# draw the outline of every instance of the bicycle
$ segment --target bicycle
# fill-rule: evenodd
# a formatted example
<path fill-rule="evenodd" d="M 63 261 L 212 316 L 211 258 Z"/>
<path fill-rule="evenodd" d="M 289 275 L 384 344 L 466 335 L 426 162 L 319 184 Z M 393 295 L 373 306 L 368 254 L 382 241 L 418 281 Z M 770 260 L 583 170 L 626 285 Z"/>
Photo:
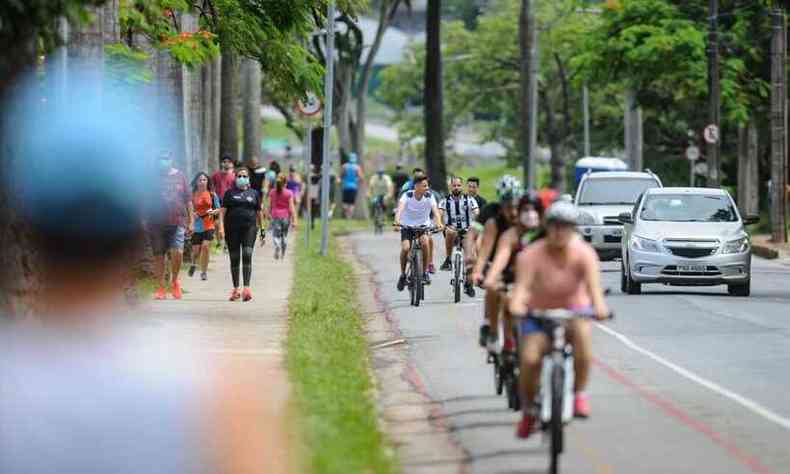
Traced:
<path fill-rule="evenodd" d="M 384 204 L 384 196 L 378 196 L 373 199 L 373 214 L 374 234 L 382 234 L 384 227 L 384 220 L 386 211 Z"/>
<path fill-rule="evenodd" d="M 559 473 L 559 456 L 564 452 L 564 426 L 573 419 L 573 410 L 574 396 L 573 389 L 575 379 L 573 349 L 566 337 L 566 322 L 576 318 L 590 318 L 589 314 L 562 309 L 534 311 L 528 316 L 539 321 L 542 330 L 550 339 L 550 349 L 543 359 L 539 394 L 534 402 L 538 409 L 542 430 L 550 437 L 550 474 Z M 517 354 L 520 354 L 520 337 L 517 337 Z M 610 314 L 607 319 L 612 319 L 614 315 Z M 517 334 L 520 330 L 514 329 Z"/>
<path fill-rule="evenodd" d="M 454 303 L 459 303 L 461 299 L 461 294 L 462 290 L 467 284 L 466 268 L 464 262 L 464 255 L 463 242 L 468 230 L 459 228 L 456 231 L 456 237 L 453 250 L 451 256 L 452 272 L 451 285 L 453 289 L 453 295 Z"/>
<path fill-rule="evenodd" d="M 411 305 L 417 307 L 424 298 L 424 274 L 422 254 L 423 250 L 420 239 L 424 234 L 437 232 L 434 227 L 426 226 L 401 226 L 401 228 L 411 231 L 410 236 L 410 248 L 407 265 L 407 282 L 410 293 L 410 297 Z"/>

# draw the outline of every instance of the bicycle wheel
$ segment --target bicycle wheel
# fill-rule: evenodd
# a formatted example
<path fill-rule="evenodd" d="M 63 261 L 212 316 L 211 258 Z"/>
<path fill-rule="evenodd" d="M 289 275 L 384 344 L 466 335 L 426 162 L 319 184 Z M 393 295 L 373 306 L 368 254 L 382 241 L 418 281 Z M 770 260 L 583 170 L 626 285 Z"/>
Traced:
<path fill-rule="evenodd" d="M 563 402 L 564 369 L 561 363 L 555 362 L 552 367 L 551 380 L 551 386 L 552 394 L 551 401 L 552 405 L 551 410 L 550 430 L 551 442 L 551 453 L 550 474 L 557 474 L 559 470 L 559 457 L 563 450 L 563 422 L 562 418 Z"/>
<path fill-rule="evenodd" d="M 424 299 L 424 287 L 422 263 L 422 251 L 418 248 L 414 253 L 414 260 L 412 266 L 413 270 L 414 284 L 415 295 L 414 300 L 414 306 L 419 306 L 422 299 Z"/>
<path fill-rule="evenodd" d="M 456 254 L 454 257 L 453 267 L 454 271 L 453 283 L 454 287 L 454 302 L 459 303 L 461 299 L 462 273 L 462 258 L 460 254 Z"/>

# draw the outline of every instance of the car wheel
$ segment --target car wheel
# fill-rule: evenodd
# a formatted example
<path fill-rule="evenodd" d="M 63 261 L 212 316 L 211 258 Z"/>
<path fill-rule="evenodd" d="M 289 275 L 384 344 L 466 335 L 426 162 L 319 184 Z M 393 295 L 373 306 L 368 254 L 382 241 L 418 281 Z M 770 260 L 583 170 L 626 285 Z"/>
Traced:
<path fill-rule="evenodd" d="M 746 297 L 750 296 L 750 279 L 744 284 L 732 285 L 728 285 L 728 293 L 733 296 L 742 297 Z"/>
<path fill-rule="evenodd" d="M 625 266 L 623 262 L 621 262 L 621 289 L 622 293 L 627 293 L 628 291 L 628 283 L 626 273 Z"/>
<path fill-rule="evenodd" d="M 641 294 L 641 283 L 635 282 L 630 275 L 630 271 L 626 268 L 627 272 L 624 272 L 626 280 L 626 285 L 628 295 L 637 295 Z"/>

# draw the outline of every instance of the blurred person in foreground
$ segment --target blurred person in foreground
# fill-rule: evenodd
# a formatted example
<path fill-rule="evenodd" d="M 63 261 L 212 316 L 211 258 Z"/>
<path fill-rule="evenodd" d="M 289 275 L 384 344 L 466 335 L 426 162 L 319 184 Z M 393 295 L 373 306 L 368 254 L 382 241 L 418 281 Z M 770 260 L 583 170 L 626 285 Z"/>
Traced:
<path fill-rule="evenodd" d="M 10 191 L 11 205 L 32 235 L 30 249 L 41 284 L 35 324 L 23 322 L 0 325 L 0 471 L 4 474 L 50 473 L 117 474 L 285 473 L 286 456 L 278 455 L 282 427 L 275 423 L 256 384 L 235 365 L 196 352 L 186 339 L 177 340 L 148 326 L 133 330 L 146 315 L 130 313 L 124 303 L 123 284 L 128 281 L 128 262 L 139 256 L 144 240 L 143 220 L 155 224 L 167 219 L 157 202 L 143 203 L 150 196 L 155 202 L 160 196 L 150 188 L 162 176 L 154 163 L 141 158 L 155 140 L 146 128 L 155 118 L 141 114 L 136 97 L 125 98 L 118 88 L 98 101 L 91 99 L 101 87 L 69 77 L 69 93 L 76 99 L 59 111 L 53 101 L 41 106 L 41 90 L 30 88 L 16 98 L 12 125 L 1 132 L 10 151 L 4 183 Z M 87 171 L 63 173 L 63 169 Z"/>
<path fill-rule="evenodd" d="M 165 209 L 166 215 L 165 219 L 149 224 L 149 233 L 153 249 L 156 277 L 160 286 L 154 295 L 155 300 L 166 300 L 166 254 L 170 259 L 170 290 L 174 299 L 181 299 L 183 295 L 179 278 L 183 257 L 183 249 L 186 238 L 192 234 L 194 229 L 194 210 L 191 190 L 188 185 L 186 176 L 179 170 L 173 167 L 172 154 L 168 151 L 161 154 L 158 161 L 160 174 L 158 178 L 159 186 L 159 201 L 157 205 Z"/>

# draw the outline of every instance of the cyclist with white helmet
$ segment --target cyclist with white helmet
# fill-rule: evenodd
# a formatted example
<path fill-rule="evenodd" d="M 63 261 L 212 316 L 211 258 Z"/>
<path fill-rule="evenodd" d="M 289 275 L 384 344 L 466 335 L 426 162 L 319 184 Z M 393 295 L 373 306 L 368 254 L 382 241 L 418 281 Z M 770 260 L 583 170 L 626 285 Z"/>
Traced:
<path fill-rule="evenodd" d="M 508 229 L 517 222 L 518 216 L 517 204 L 522 192 L 521 182 L 516 178 L 506 174 L 498 182 L 496 188 L 499 203 L 490 203 L 483 209 L 475 226 L 482 235 L 482 241 L 472 273 L 472 281 L 480 285 L 484 279 L 485 273 L 495 258 L 497 246 L 500 238 Z M 499 292 L 495 289 L 486 289 L 485 296 L 485 319 L 480 329 L 480 345 L 487 347 L 489 351 L 494 352 L 496 348 L 498 329 L 498 316 L 502 302 Z M 504 321 L 505 351 L 514 348 L 513 340 L 508 336 L 512 333 L 511 320 L 506 317 Z"/>
<path fill-rule="evenodd" d="M 594 249 L 577 234 L 576 229 L 579 213 L 573 204 L 560 201 L 553 204 L 545 213 L 546 237 L 530 245 L 516 258 L 516 280 L 509 306 L 512 314 L 528 316 L 521 319 L 520 334 L 524 338 L 522 346 L 520 379 L 522 400 L 528 401 L 524 405 L 524 413 L 516 434 L 522 438 L 528 437 L 535 425 L 537 418 L 534 408 L 529 401 L 534 400 L 537 392 L 543 357 L 549 349 L 549 339 L 540 326 L 540 320 L 530 318 L 527 310 L 567 309 L 585 312 L 591 309 L 596 319 L 605 319 L 609 313 L 600 281 L 600 263 Z M 568 333 L 569 340 L 574 347 L 575 383 L 574 416 L 582 418 L 588 417 L 590 412 L 588 399 L 583 391 L 587 385 L 591 358 L 591 326 L 588 320 L 576 319 L 569 322 Z"/>

